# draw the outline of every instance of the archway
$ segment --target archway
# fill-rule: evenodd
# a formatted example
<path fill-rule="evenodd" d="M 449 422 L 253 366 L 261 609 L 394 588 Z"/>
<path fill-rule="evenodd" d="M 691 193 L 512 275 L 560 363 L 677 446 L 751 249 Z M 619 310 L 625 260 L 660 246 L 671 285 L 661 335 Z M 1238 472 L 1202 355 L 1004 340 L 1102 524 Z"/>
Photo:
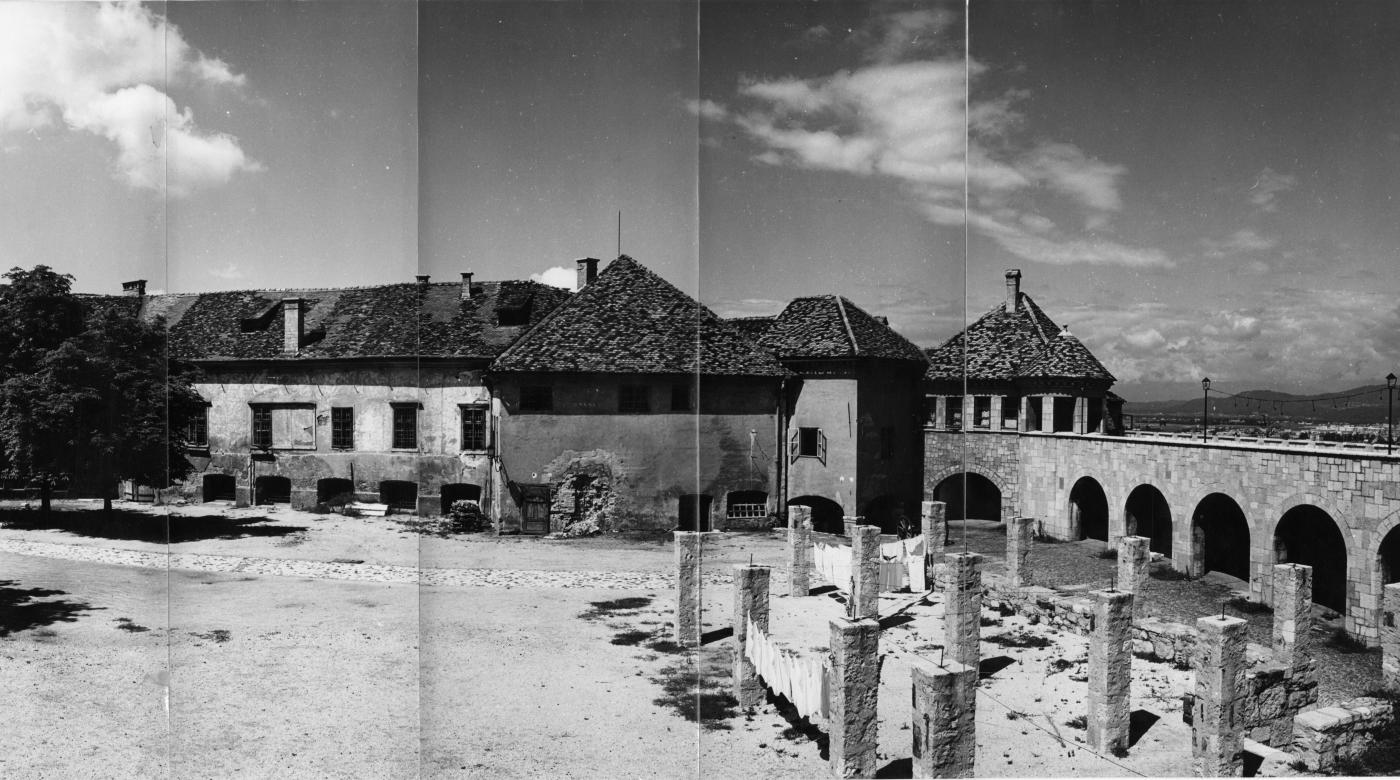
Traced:
<path fill-rule="evenodd" d="M 1213 570 L 1247 581 L 1250 577 L 1250 535 L 1248 523 L 1242 510 L 1234 499 L 1222 493 L 1212 493 L 1200 501 L 1194 510 L 1191 528 L 1193 549 L 1191 574 L 1197 577 Z"/>
<path fill-rule="evenodd" d="M 348 496 L 349 500 L 353 500 L 354 486 L 352 481 L 344 478 L 324 478 L 317 481 L 317 503 L 327 503 L 343 496 Z"/>
<path fill-rule="evenodd" d="M 1079 479 L 1072 488 L 1069 496 L 1070 508 L 1070 520 L 1069 527 L 1071 540 L 1094 539 L 1107 542 L 1108 538 L 1109 515 L 1107 499 L 1102 487 L 1096 479 L 1087 476 Z"/>
<path fill-rule="evenodd" d="M 480 501 L 482 489 L 479 485 L 468 483 L 449 483 L 442 485 L 440 491 L 440 514 L 448 514 L 453 504 L 457 501 Z"/>
<path fill-rule="evenodd" d="M 843 509 L 839 503 L 827 498 L 809 495 L 790 499 L 787 506 L 805 506 L 811 509 L 811 516 L 813 531 L 839 535 L 844 534 Z"/>
<path fill-rule="evenodd" d="M 204 502 L 217 501 L 236 501 L 236 478 L 230 475 L 220 474 L 207 474 L 203 476 L 202 489 L 202 494 Z"/>
<path fill-rule="evenodd" d="M 1127 535 L 1144 536 L 1150 539 L 1150 550 L 1168 558 L 1172 557 L 1172 522 L 1170 508 L 1165 498 L 1159 490 L 1152 485 L 1144 484 L 1138 486 L 1130 493 L 1125 505 Z"/>
<path fill-rule="evenodd" d="M 1388 584 L 1400 582 L 1400 526 L 1391 529 L 1382 540 L 1378 550 L 1379 566 L 1382 586 Z"/>
<path fill-rule="evenodd" d="M 418 486 L 416 482 L 399 480 L 387 480 L 379 482 L 380 503 L 386 504 L 392 510 L 412 512 L 417 510 L 417 494 Z"/>
<path fill-rule="evenodd" d="M 1285 512 L 1275 529 L 1274 541 L 1277 563 L 1295 563 L 1312 566 L 1313 570 L 1313 601 L 1341 613 L 1346 614 L 1347 552 L 1344 537 L 1338 525 L 1325 510 L 1311 504 L 1297 505 Z"/>
<path fill-rule="evenodd" d="M 768 516 L 767 492 L 759 490 L 738 490 L 729 492 L 726 496 L 725 505 L 726 519 L 730 521 L 747 521 L 762 520 Z"/>
<path fill-rule="evenodd" d="M 1001 492 L 997 485 L 985 476 L 972 472 L 961 472 L 949 476 L 938 483 L 933 492 L 934 499 L 946 503 L 946 516 L 949 521 L 963 520 L 968 518 L 1001 521 Z"/>
<path fill-rule="evenodd" d="M 291 482 L 289 478 L 281 476 L 269 476 L 257 477 L 254 484 L 257 504 L 271 504 L 290 503 L 291 491 Z"/>
<path fill-rule="evenodd" d="M 881 533 L 890 534 L 898 534 L 900 522 L 908 517 L 897 497 L 889 495 L 881 495 L 866 503 L 863 513 L 868 525 L 876 525 L 880 527 Z"/>

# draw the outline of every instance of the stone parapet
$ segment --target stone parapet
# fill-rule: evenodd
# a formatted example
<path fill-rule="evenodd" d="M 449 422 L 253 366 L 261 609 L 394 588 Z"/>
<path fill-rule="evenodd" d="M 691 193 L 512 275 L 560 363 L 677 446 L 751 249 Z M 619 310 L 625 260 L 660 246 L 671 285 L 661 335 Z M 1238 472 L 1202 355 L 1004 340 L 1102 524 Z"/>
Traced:
<path fill-rule="evenodd" d="M 1338 705 L 1300 713 L 1293 718 L 1292 748 L 1290 752 L 1311 771 L 1329 771 L 1339 762 L 1357 758 L 1375 742 L 1377 733 L 1390 729 L 1395 722 L 1395 706 L 1387 700 L 1370 697 L 1361 697 Z"/>

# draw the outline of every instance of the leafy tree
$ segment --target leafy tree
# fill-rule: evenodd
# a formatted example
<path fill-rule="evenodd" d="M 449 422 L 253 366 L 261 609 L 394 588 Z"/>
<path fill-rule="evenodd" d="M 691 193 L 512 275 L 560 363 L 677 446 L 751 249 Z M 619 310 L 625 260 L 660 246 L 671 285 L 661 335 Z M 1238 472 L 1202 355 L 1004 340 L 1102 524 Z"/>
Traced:
<path fill-rule="evenodd" d="M 40 266 L 28 272 L 16 268 L 5 274 L 12 284 L 0 290 L 5 307 L 0 310 L 0 348 L 6 348 L 0 392 L 0 475 L 38 482 L 43 493 L 42 509 L 47 512 L 53 484 L 63 481 L 93 489 L 103 497 L 108 510 L 118 480 L 127 479 L 159 487 L 188 475 L 191 466 L 184 456 L 183 433 L 193 415 L 202 412 L 203 403 L 191 385 L 193 370 L 167 360 L 164 322 L 144 323 L 133 310 L 106 299 L 83 299 L 70 293 L 71 279 Z M 27 317 L 49 325 L 49 329 L 37 328 Z"/>

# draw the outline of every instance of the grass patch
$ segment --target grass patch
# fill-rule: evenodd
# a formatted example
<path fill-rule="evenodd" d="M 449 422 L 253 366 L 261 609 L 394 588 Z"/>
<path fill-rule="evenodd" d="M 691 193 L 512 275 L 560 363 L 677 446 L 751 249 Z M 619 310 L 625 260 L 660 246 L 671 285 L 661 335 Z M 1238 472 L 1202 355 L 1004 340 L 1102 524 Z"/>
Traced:
<path fill-rule="evenodd" d="M 671 640 L 658 640 L 648 644 L 647 647 L 655 652 L 672 654 L 684 652 L 685 648 Z"/>
<path fill-rule="evenodd" d="M 1095 557 L 1108 560 L 1117 560 L 1118 556 L 1118 552 L 1116 548 L 1105 547 L 1094 554 Z"/>
<path fill-rule="evenodd" d="M 231 640 L 231 632 L 223 629 L 216 629 L 205 633 L 197 633 L 191 632 L 190 636 L 220 644 L 225 643 Z"/>
<path fill-rule="evenodd" d="M 1272 614 L 1274 610 L 1268 605 L 1258 602 L 1252 601 L 1246 598 L 1237 596 L 1230 599 L 1226 602 L 1226 606 L 1238 612 L 1245 614 Z"/>
<path fill-rule="evenodd" d="M 1075 666 L 1075 663 L 1063 658 L 1056 658 L 1048 662 L 1046 667 L 1047 671 L 1047 676 L 1063 672 Z"/>
<path fill-rule="evenodd" d="M 1370 649 L 1360 640 L 1354 637 L 1342 628 L 1337 628 L 1326 642 L 1328 646 L 1344 654 L 1368 653 Z"/>
<path fill-rule="evenodd" d="M 610 644 L 624 646 L 636 646 L 653 637 L 652 632 L 636 630 L 621 631 L 610 640 Z"/>
<path fill-rule="evenodd" d="M 1162 581 L 1188 581 L 1193 579 L 1188 573 L 1180 571 L 1169 566 L 1152 567 L 1149 571 L 1149 577 Z"/>
<path fill-rule="evenodd" d="M 1042 649 L 1050 646 L 1053 642 L 1046 638 L 1022 632 L 997 635 L 989 637 L 984 637 L 983 641 L 992 643 L 1003 647 L 1016 648 L 1027 648 Z"/>
<path fill-rule="evenodd" d="M 661 686 L 665 695 L 654 700 L 655 705 L 671 709 L 687 721 L 696 722 L 705 730 L 731 730 L 732 726 L 726 721 L 739 715 L 737 699 L 723 685 L 702 675 L 697 675 L 691 665 L 682 663 L 664 668 L 660 676 L 651 679 Z"/>
<path fill-rule="evenodd" d="M 118 629 L 132 633 L 149 632 L 149 628 L 135 623 L 128 618 L 122 617 L 115 619 Z"/>
<path fill-rule="evenodd" d="M 631 612 L 648 606 L 652 603 L 652 599 L 647 597 L 627 597 L 616 599 L 590 602 L 590 609 L 580 614 L 580 617 L 586 620 L 596 620 L 608 617 L 621 612 Z"/>
<path fill-rule="evenodd" d="M 1041 544 L 1059 544 L 1064 542 L 1064 540 L 1048 535 L 1038 533 L 1033 535 L 1034 542 Z"/>
<path fill-rule="evenodd" d="M 1065 722 L 1064 725 L 1070 728 L 1082 730 L 1087 730 L 1087 717 L 1084 715 L 1079 715 Z"/>

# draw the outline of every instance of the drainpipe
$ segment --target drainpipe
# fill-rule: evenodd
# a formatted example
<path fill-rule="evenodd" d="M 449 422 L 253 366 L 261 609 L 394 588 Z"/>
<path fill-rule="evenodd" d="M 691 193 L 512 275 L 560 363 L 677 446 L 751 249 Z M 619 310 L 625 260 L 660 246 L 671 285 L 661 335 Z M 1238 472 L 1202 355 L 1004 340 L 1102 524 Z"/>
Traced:
<path fill-rule="evenodd" d="M 776 428 L 775 444 L 779 494 L 780 503 L 779 514 L 783 519 L 785 524 L 789 521 L 788 508 L 788 484 L 786 428 L 786 392 L 787 380 L 784 376 L 780 381 L 780 390 L 777 401 Z"/>

